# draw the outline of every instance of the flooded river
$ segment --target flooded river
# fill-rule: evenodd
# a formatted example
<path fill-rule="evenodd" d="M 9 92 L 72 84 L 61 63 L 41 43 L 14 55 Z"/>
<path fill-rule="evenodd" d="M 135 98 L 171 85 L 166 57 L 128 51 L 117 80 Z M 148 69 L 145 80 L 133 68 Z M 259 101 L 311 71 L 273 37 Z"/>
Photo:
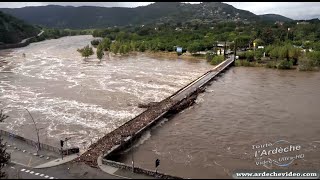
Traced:
<path fill-rule="evenodd" d="M 235 67 L 226 71 L 224 75 L 216 79 L 197 99 L 196 104 L 173 117 L 169 121 L 160 124 L 155 128 L 145 134 L 133 149 L 126 151 L 120 161 L 130 165 L 133 157 L 134 164 L 155 171 L 155 160 L 160 158 L 160 165 L 158 171 L 186 178 L 232 178 L 233 171 L 240 170 L 262 170 L 275 169 L 298 170 L 320 170 L 320 72 L 312 72 L 282 71 L 263 68 L 255 68 Z M 277 147 L 279 149 L 269 152 Z M 283 159 L 287 157 L 292 159 Z"/>
<path fill-rule="evenodd" d="M 0 51 L 0 60 L 9 63 L 0 69 L 0 106 L 9 117 L 5 122 L 1 124 L 1 129 L 36 140 L 36 135 L 32 121 L 26 109 L 30 111 L 36 122 L 38 128 L 45 128 L 40 131 L 40 141 L 59 147 L 59 139 L 71 138 L 68 142 L 68 146 L 72 145 L 82 148 L 88 147 L 90 144 L 134 117 L 144 110 L 136 106 L 140 103 L 159 101 L 167 97 L 194 79 L 213 67 L 202 60 L 189 60 L 157 58 L 141 55 L 123 57 L 111 56 L 106 56 L 101 64 L 94 54 L 85 61 L 76 50 L 90 43 L 92 36 L 74 36 L 34 43 L 26 47 Z"/>

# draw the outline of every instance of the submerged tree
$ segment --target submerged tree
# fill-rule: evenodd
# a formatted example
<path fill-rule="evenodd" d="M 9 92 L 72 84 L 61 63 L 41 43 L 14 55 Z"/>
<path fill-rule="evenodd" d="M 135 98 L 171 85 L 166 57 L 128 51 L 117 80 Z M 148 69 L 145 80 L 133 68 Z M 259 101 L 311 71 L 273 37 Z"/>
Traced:
<path fill-rule="evenodd" d="M 100 43 L 97 48 L 97 50 L 96 55 L 97 53 L 97 57 L 101 62 L 102 57 L 103 59 L 104 51 L 103 53 L 103 48 Z"/>
<path fill-rule="evenodd" d="M 80 53 L 81 53 L 82 57 L 85 57 L 86 58 L 94 54 L 92 47 L 89 47 L 89 45 L 85 46 L 84 48 L 76 50 Z"/>
<path fill-rule="evenodd" d="M 3 167 L 7 164 L 9 163 L 10 159 L 10 153 L 9 155 L 6 151 L 6 144 L 1 141 L 3 140 L 0 136 L 0 179 L 4 178 L 5 176 L 6 178 L 6 173 L 2 171 Z M 7 118 L 10 116 L 5 115 L 1 109 L 0 114 L 0 122 L 2 122 Z"/>

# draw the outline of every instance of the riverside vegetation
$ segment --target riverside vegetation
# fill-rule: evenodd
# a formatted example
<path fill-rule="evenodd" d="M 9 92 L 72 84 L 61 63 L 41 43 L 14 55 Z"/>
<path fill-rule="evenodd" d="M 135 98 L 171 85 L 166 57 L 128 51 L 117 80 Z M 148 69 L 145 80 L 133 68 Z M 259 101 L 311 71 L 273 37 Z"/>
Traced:
<path fill-rule="evenodd" d="M 236 45 L 238 50 L 244 49 L 250 49 L 243 53 L 237 53 L 239 60 L 237 60 L 236 65 L 241 66 L 265 66 L 270 68 L 287 69 L 296 68 L 302 71 L 309 70 L 319 70 L 320 48 L 320 19 L 314 19 L 301 22 L 297 21 L 276 22 L 272 21 L 268 22 L 256 22 L 234 21 L 226 19 L 222 21 L 213 22 L 209 22 L 198 19 L 182 22 L 176 21 L 160 23 L 152 23 L 144 25 L 129 25 L 118 27 L 110 27 L 102 29 L 92 29 L 78 30 L 47 28 L 43 26 L 31 26 L 9 15 L 2 13 L 1 15 L 4 26 L 0 26 L 0 30 L 8 34 L 4 36 L 0 36 L 2 43 L 9 43 L 17 42 L 22 39 L 38 33 L 41 28 L 44 32 L 41 36 L 30 39 L 32 43 L 48 39 L 56 39 L 64 36 L 83 35 L 91 35 L 94 37 L 100 37 L 101 39 L 92 41 L 91 45 L 97 48 L 97 56 L 99 60 L 103 59 L 104 51 L 108 51 L 114 54 L 127 54 L 134 51 L 145 52 L 169 52 L 174 53 L 177 47 L 182 47 L 182 52 L 176 55 L 183 55 L 187 52 L 194 56 L 203 57 L 204 55 L 197 52 L 207 52 L 206 58 L 214 65 L 221 61 L 221 58 L 217 57 L 215 53 L 220 49 L 216 46 L 218 42 L 231 42 L 230 50 Z M 17 27 L 13 29 L 27 29 L 26 33 L 18 37 L 13 35 L 22 33 L 9 33 L 10 27 Z M 257 47 L 262 46 L 265 48 L 257 48 L 253 49 L 253 43 Z M 82 53 L 85 58 L 92 54 Z"/>
<path fill-rule="evenodd" d="M 319 21 L 313 21 L 303 24 L 288 22 L 280 25 L 272 23 L 263 23 L 246 24 L 239 22 L 221 22 L 217 23 L 212 27 L 199 21 L 192 24 L 167 24 L 143 26 L 133 26 L 117 27 L 102 29 L 96 29 L 92 31 L 92 36 L 102 38 L 102 40 L 93 40 L 90 45 L 100 48 L 98 57 L 102 57 L 100 50 L 107 51 L 111 53 L 124 55 L 134 51 L 143 52 L 175 52 L 176 47 L 182 47 L 182 51 L 179 55 L 189 52 L 193 56 L 200 55 L 196 52 L 203 51 L 208 53 L 204 56 L 212 65 L 216 65 L 224 59 L 216 54 L 219 49 L 216 45 L 218 41 L 223 42 L 229 41 L 231 50 L 236 46 L 238 50 L 246 48 L 246 52 L 236 52 L 240 59 L 235 62 L 237 66 L 264 66 L 269 68 L 286 69 L 292 69 L 296 68 L 301 71 L 312 70 L 319 70 L 320 62 L 320 25 Z M 263 48 L 256 48 L 261 45 Z"/>

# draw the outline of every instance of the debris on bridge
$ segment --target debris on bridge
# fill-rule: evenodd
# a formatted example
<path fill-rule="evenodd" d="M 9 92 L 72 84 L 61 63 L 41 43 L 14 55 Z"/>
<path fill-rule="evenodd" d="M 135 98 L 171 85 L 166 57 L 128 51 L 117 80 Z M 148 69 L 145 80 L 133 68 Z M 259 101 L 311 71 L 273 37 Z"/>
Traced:
<path fill-rule="evenodd" d="M 232 55 L 229 59 L 223 62 L 216 66 L 214 70 L 209 71 L 199 78 L 192 82 L 184 88 L 182 88 L 174 94 L 158 103 L 149 103 L 148 106 L 143 106 L 149 108 L 139 115 L 103 137 L 89 147 L 89 149 L 79 157 L 73 161 L 78 162 L 83 162 L 92 167 L 98 167 L 97 160 L 99 156 L 108 153 L 111 149 L 117 145 L 119 145 L 127 139 L 128 137 L 133 135 L 153 121 L 162 114 L 166 112 L 169 114 L 174 114 L 192 105 L 196 99 L 198 94 L 204 91 L 204 85 L 235 61 Z M 184 89 L 186 93 L 181 93 Z M 189 88 L 190 91 L 187 91 L 186 88 Z"/>

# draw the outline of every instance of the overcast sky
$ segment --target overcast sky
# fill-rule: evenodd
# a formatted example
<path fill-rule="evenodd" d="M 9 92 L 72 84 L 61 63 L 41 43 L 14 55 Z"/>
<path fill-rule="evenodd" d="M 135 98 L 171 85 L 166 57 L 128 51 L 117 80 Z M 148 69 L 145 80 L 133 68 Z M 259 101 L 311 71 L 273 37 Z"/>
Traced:
<path fill-rule="evenodd" d="M 278 14 L 294 19 L 298 20 L 303 19 L 320 18 L 320 2 L 224 2 L 233 6 L 239 9 L 247 10 L 259 15 L 264 14 L 271 13 Z M 0 8 L 18 8 L 28 6 L 42 6 L 52 4 L 59 5 L 84 6 L 82 5 L 92 6 L 115 7 L 131 7 L 144 6 L 149 4 L 153 2 L 0 2 Z M 191 3 L 197 3 L 196 1 Z"/>

